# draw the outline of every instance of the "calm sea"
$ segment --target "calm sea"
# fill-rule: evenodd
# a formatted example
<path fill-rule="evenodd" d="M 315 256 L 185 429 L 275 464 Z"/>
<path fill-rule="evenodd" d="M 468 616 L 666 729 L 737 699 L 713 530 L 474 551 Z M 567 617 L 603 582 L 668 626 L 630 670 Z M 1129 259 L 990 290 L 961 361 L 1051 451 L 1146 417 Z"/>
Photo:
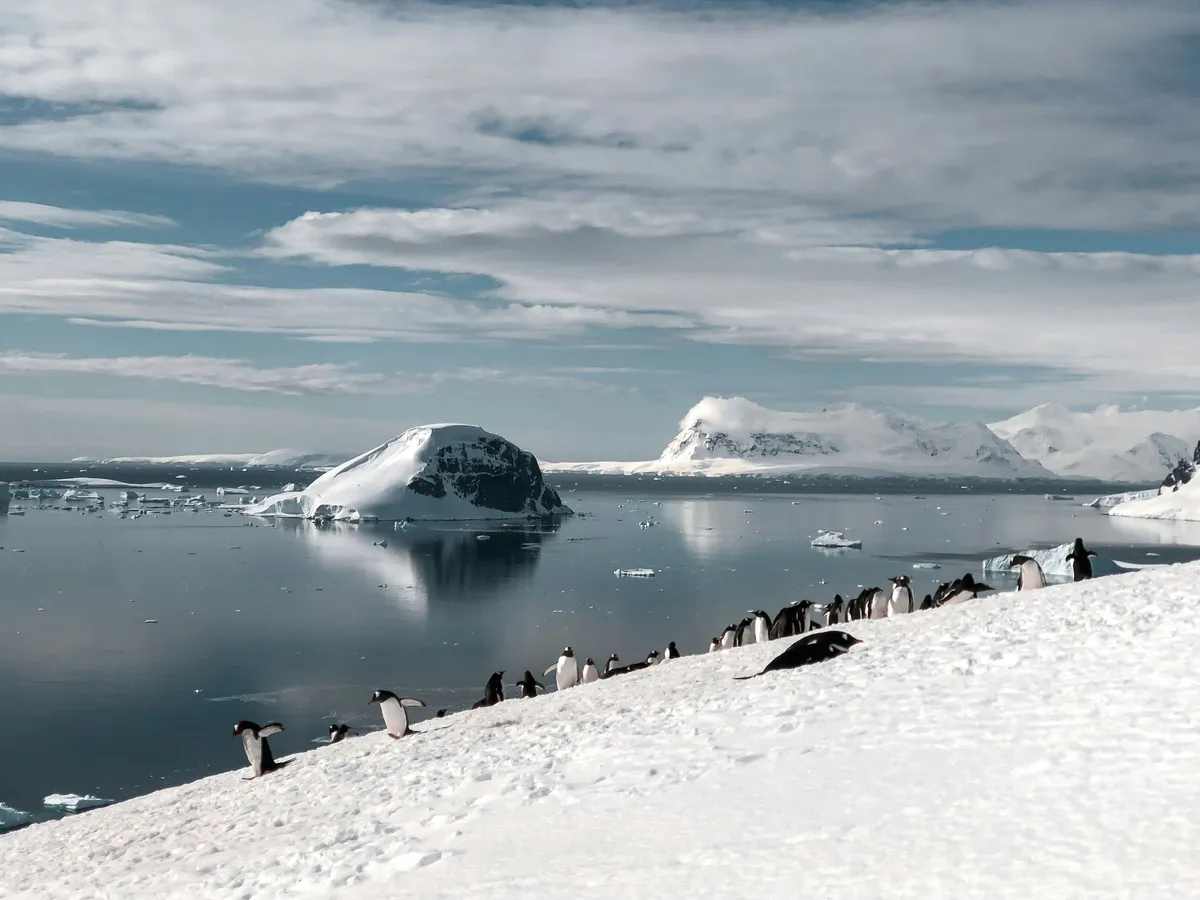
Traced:
<path fill-rule="evenodd" d="M 235 720 L 283 721 L 288 730 L 271 741 L 277 756 L 314 747 L 334 721 L 374 729 L 382 723 L 367 701 L 378 686 L 427 701 L 414 719 L 471 706 L 492 671 L 503 670 L 509 684 L 530 668 L 538 677 L 568 643 L 600 664 L 613 652 L 632 662 L 673 639 L 684 654 L 706 651 L 709 640 L 753 605 L 772 612 L 798 599 L 827 600 L 902 573 L 912 575 L 918 598 L 939 581 L 979 568 L 980 560 L 1012 549 L 1058 544 L 1078 536 L 1104 555 L 1141 564 L 1200 559 L 1200 526 L 1111 519 L 1074 502 L 1011 494 L 852 495 L 724 492 L 701 497 L 680 496 L 660 486 L 630 485 L 602 490 L 564 489 L 564 499 L 581 514 L 552 527 L 373 526 L 318 527 L 199 512 L 120 519 L 115 514 L 44 509 L 0 518 L 0 709 L 6 732 L 0 767 L 0 802 L 41 815 L 44 795 L 69 792 L 121 799 L 246 764 L 239 743 L 228 740 Z M 821 552 L 808 545 L 819 529 L 838 529 L 863 540 L 862 551 Z M 617 578 L 614 569 L 655 568 L 654 578 Z M 940 570 L 913 569 L 913 563 L 938 563 Z"/>

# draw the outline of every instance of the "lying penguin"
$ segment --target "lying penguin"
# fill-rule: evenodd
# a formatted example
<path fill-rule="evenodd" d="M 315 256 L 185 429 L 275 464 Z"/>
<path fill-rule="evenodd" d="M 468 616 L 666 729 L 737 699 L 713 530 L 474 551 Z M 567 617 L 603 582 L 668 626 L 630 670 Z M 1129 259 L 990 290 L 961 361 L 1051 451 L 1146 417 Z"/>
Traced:
<path fill-rule="evenodd" d="M 736 677 L 735 680 L 748 680 L 770 672 L 800 667 L 829 660 L 848 652 L 852 646 L 863 642 L 843 631 L 821 631 L 809 635 L 795 642 L 774 659 L 761 671 L 753 675 Z"/>

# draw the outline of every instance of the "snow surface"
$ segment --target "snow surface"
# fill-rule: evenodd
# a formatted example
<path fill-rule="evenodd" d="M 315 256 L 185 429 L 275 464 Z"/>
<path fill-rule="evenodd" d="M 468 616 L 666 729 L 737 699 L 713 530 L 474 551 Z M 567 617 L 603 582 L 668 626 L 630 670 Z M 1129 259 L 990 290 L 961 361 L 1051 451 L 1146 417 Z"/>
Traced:
<path fill-rule="evenodd" d="M 681 430 L 654 462 L 544 463 L 544 471 L 569 473 L 734 475 L 739 474 L 833 474 L 851 477 L 909 476 L 922 477 L 974 477 L 998 479 L 1054 478 L 1042 465 L 1022 458 L 1020 453 L 981 424 L 930 423 L 889 410 L 875 411 L 856 404 L 845 404 L 814 412 L 780 412 L 763 407 L 745 398 L 704 397 L 680 422 Z"/>
<path fill-rule="evenodd" d="M 416 724 L 420 733 L 396 742 L 379 732 L 301 753 L 287 770 L 247 783 L 240 748 L 216 733 L 212 754 L 242 768 L 61 821 L 37 824 L 1 837 L 0 897 L 48 900 L 83 898 L 454 898 L 697 897 L 796 898 L 1193 898 L 1200 895 L 1200 765 L 1200 710 L 1193 700 L 1200 673 L 1200 565 L 1186 565 L 1027 592 L 995 594 L 954 607 L 841 626 L 865 641 L 837 661 L 740 682 L 732 677 L 757 672 L 790 641 L 691 656 L 607 681 Z M 274 749 L 310 746 L 306 735 Z"/>
<path fill-rule="evenodd" d="M 541 482 L 537 461 L 505 439 L 473 425 L 437 424 L 411 428 L 389 441 L 321 475 L 303 491 L 276 494 L 242 509 L 248 515 L 314 518 L 339 521 L 466 520 L 518 518 L 571 512 L 552 490 L 545 496 L 538 487 L 537 497 L 523 496 L 517 505 L 502 509 L 490 504 L 485 497 L 462 492 L 455 486 L 456 472 L 463 468 L 489 473 L 498 479 L 513 478 Z M 434 481 L 445 482 L 443 497 L 418 488 Z M 520 468 L 523 461 L 529 471 Z"/>
<path fill-rule="evenodd" d="M 1078 476 L 1118 483 L 1160 482 L 1181 457 L 1190 458 L 1200 435 L 1200 408 L 1169 411 L 1146 410 L 1122 411 L 1118 406 L 1103 406 L 1087 412 L 1072 411 L 1057 403 L 1048 403 L 987 427 L 1010 443 L 1027 459 L 1035 460 L 1060 476 Z"/>
<path fill-rule="evenodd" d="M 1050 548 L 1037 550 L 1031 549 L 1018 550 L 982 561 L 982 572 L 1009 572 L 1015 578 L 1019 571 L 1018 567 L 1009 570 L 1008 565 L 1014 555 L 1025 555 L 1037 561 L 1047 578 L 1065 578 L 1070 579 L 1074 578 L 1072 563 L 1065 558 L 1073 549 L 1073 543 L 1067 543 Z M 1098 576 L 1118 574 L 1127 571 L 1133 564 L 1122 564 L 1107 558 L 1097 556 L 1091 558 L 1093 575 Z"/>
<path fill-rule="evenodd" d="M 1185 521 L 1200 521 L 1200 476 L 1173 491 L 1168 489 L 1152 497 L 1119 504 L 1108 509 L 1107 516 Z"/>

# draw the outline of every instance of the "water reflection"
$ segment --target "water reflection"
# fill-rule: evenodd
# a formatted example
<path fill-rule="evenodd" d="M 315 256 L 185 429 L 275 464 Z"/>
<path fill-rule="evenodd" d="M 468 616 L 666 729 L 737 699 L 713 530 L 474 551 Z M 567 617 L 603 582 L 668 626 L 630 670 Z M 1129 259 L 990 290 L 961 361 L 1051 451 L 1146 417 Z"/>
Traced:
<path fill-rule="evenodd" d="M 389 524 L 359 525 L 333 524 L 319 525 L 297 520 L 281 520 L 280 527 L 290 530 L 311 551 L 314 558 L 327 567 L 352 570 L 393 599 L 407 618 L 418 620 L 426 618 L 429 603 L 484 599 L 514 580 L 531 578 L 538 562 L 542 543 L 557 533 L 560 525 L 553 522 L 470 529 L 417 526 L 396 530 Z"/>
<path fill-rule="evenodd" d="M 1167 545 L 1200 546 L 1200 522 L 1142 519 L 1112 516 L 1105 516 L 1115 534 L 1126 540 Z"/>

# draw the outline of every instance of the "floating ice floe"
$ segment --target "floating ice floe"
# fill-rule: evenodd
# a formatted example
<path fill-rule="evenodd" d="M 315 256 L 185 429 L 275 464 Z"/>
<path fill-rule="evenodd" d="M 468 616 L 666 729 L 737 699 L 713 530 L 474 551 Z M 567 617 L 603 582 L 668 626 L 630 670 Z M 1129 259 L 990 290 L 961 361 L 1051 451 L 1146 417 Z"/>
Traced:
<path fill-rule="evenodd" d="M 15 809 L 0 801 L 0 832 L 17 828 L 25 825 L 32 821 L 33 816 L 29 813 Z"/>
<path fill-rule="evenodd" d="M 653 568 L 631 568 L 629 569 L 618 569 L 613 572 L 617 577 L 653 577 L 657 574 Z"/>
<path fill-rule="evenodd" d="M 940 569 L 942 565 L 935 563 L 921 562 L 919 563 L 914 563 L 912 566 L 913 569 L 924 569 L 933 570 Z"/>
<path fill-rule="evenodd" d="M 101 798 L 91 795 L 63 794 L 53 794 L 45 797 L 43 803 L 47 808 L 62 809 L 75 812 L 111 805 L 116 801 Z"/>
<path fill-rule="evenodd" d="M 842 532 L 834 531 L 822 531 L 811 542 L 811 546 L 816 548 L 861 549 L 862 545 L 861 539 L 848 538 Z"/>
<path fill-rule="evenodd" d="M 1046 576 L 1050 578 L 1073 578 L 1072 562 L 1066 558 L 1073 548 L 1073 543 L 1065 543 L 1054 547 L 1038 550 L 1026 549 L 987 559 L 982 564 L 982 571 L 987 572 L 998 572 L 1011 571 L 1016 574 L 1017 569 L 1009 570 L 1009 563 L 1014 555 L 1018 554 L 1030 557 L 1037 562 Z M 1096 556 L 1091 558 L 1093 576 L 1100 576 L 1117 574 L 1139 566 L 1129 563 L 1120 563 L 1104 557 Z"/>
<path fill-rule="evenodd" d="M 1045 494 L 1043 499 L 1054 501 L 1067 501 L 1076 499 L 1073 496 L 1060 494 Z"/>

